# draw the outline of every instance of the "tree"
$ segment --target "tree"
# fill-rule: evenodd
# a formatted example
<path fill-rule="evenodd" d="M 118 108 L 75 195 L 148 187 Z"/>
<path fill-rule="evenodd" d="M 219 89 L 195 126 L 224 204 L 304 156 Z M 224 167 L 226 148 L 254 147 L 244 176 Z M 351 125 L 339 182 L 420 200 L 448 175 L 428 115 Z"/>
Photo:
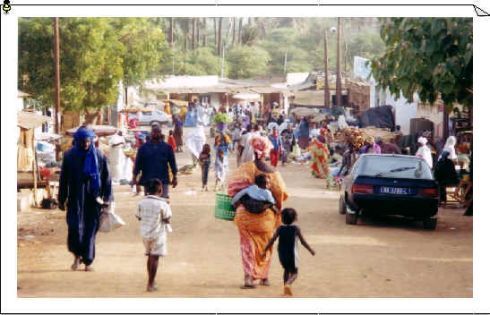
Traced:
<path fill-rule="evenodd" d="M 182 60 L 182 66 L 178 69 L 177 74 L 193 75 L 215 75 L 219 74 L 220 70 L 220 57 L 213 55 L 213 49 L 206 47 L 202 47 L 195 50 L 187 56 L 186 60 Z"/>
<path fill-rule="evenodd" d="M 473 73 L 472 18 L 431 18 L 427 19 L 411 18 L 392 18 L 384 20 L 381 29 L 381 36 L 386 46 L 386 51 L 381 57 L 374 60 L 372 64 L 372 71 L 375 78 L 383 88 L 388 88 L 399 96 L 402 94 L 412 102 L 414 93 L 417 93 L 423 102 L 434 103 L 439 95 L 446 106 L 450 108 L 456 103 L 468 106 L 472 106 Z"/>
<path fill-rule="evenodd" d="M 64 109 L 86 111 L 98 111 L 103 107 L 115 103 L 118 91 L 118 83 L 124 79 L 126 84 L 137 84 L 149 77 L 154 76 L 168 60 L 168 48 L 163 31 L 166 27 L 161 20 L 141 18 L 60 18 L 61 93 L 62 105 Z M 53 102 L 53 88 L 54 74 L 53 67 L 51 18 L 21 18 L 19 22 L 19 87 L 32 94 L 48 108 Z"/>
<path fill-rule="evenodd" d="M 122 76 L 122 62 L 121 55 L 123 48 L 111 26 L 110 19 L 102 18 L 61 18 L 60 25 L 61 47 L 60 51 L 61 61 L 61 93 L 62 107 L 66 109 L 87 111 L 91 109 L 97 110 L 104 106 L 115 102 L 117 95 L 117 85 Z M 52 32 L 47 31 L 51 22 L 50 18 L 26 18 L 19 21 L 19 77 L 28 77 L 29 81 L 23 87 L 28 92 L 33 94 L 46 108 L 53 105 L 53 83 L 54 77 L 52 49 Z"/>
<path fill-rule="evenodd" d="M 247 78 L 261 76 L 267 73 L 267 68 L 270 57 L 267 51 L 257 47 L 242 46 L 240 47 L 236 47 L 230 50 L 227 57 L 227 61 L 229 62 L 229 76 L 234 79 L 239 78 Z"/>
<path fill-rule="evenodd" d="M 218 19 L 217 42 L 217 48 L 216 54 L 219 55 L 221 54 L 222 48 L 222 29 L 223 17 L 219 17 Z"/>
<path fill-rule="evenodd" d="M 203 42 L 202 46 L 205 47 L 207 47 L 207 18 L 203 18 Z"/>
<path fill-rule="evenodd" d="M 160 67 L 164 51 L 169 51 L 168 43 L 165 41 L 165 37 L 163 29 L 154 25 L 149 19 L 143 18 L 126 18 L 122 19 L 113 19 L 115 29 L 119 30 L 119 41 L 124 45 L 124 50 L 122 53 L 122 61 L 124 82 L 126 89 L 130 85 L 140 84 L 144 80 L 157 74 L 157 71 Z"/>

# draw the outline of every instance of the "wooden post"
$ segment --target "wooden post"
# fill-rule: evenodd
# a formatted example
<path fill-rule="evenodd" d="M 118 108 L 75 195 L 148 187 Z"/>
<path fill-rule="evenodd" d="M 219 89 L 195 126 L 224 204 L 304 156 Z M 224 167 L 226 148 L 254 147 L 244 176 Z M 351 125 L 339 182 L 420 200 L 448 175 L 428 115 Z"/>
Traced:
<path fill-rule="evenodd" d="M 37 166 L 38 168 L 37 161 L 37 156 L 36 152 L 35 145 L 34 128 L 32 131 L 32 146 L 34 159 L 33 160 L 33 185 L 34 183 L 33 192 L 34 196 L 33 201 L 34 199 L 34 204 L 37 208 L 38 205 L 37 200 L 37 184 L 38 186 L 37 179 Z"/>
<path fill-rule="evenodd" d="M 336 73 L 336 105 L 338 106 L 342 106 L 342 85 L 341 81 L 340 58 L 340 47 L 341 25 L 341 18 L 339 17 L 337 23 L 338 21 L 337 30 L 337 52 Z"/>
<path fill-rule="evenodd" d="M 54 48 L 54 69 L 55 73 L 54 92 L 54 99 L 55 105 L 54 109 L 55 129 L 55 134 L 60 134 L 60 125 L 59 121 L 60 105 L 60 55 L 59 32 L 59 17 L 53 18 Z M 56 146 L 56 155 L 57 161 L 60 157 L 60 150 L 59 146 Z"/>
<path fill-rule="evenodd" d="M 330 93 L 329 89 L 328 70 L 328 30 L 325 30 L 324 41 L 324 74 L 325 72 L 324 81 L 324 106 L 327 108 L 331 107 L 330 106 Z"/>

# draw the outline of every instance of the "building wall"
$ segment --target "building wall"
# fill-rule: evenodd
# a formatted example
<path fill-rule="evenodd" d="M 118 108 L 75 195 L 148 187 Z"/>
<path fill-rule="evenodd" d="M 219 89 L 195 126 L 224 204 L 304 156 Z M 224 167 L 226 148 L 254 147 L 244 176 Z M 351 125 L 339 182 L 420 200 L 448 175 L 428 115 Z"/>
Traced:
<path fill-rule="evenodd" d="M 391 94 L 388 90 L 380 91 L 379 96 L 379 105 L 389 105 L 393 106 L 395 113 L 395 124 L 400 125 L 402 133 L 406 134 L 410 134 L 410 120 L 417 117 L 417 100 L 411 103 L 410 103 L 402 94 L 400 98 L 396 98 L 396 95 Z"/>
<path fill-rule="evenodd" d="M 437 103 L 431 106 L 427 105 L 419 104 L 417 108 L 416 117 L 419 118 L 425 118 L 431 120 L 434 124 L 434 137 L 439 138 L 443 136 L 443 112 L 441 107 L 442 103 L 435 102 Z"/>

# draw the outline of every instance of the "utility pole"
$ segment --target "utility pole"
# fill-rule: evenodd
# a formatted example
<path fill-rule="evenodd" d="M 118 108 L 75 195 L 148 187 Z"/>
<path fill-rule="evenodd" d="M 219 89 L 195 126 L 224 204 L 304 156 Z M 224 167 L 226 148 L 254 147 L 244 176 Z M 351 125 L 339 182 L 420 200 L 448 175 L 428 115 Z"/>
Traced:
<path fill-rule="evenodd" d="M 337 52 L 336 73 L 336 105 L 338 106 L 342 106 L 342 85 L 341 80 L 340 59 L 340 46 L 341 26 L 341 18 L 339 17 L 337 23 L 338 21 L 337 30 Z"/>
<path fill-rule="evenodd" d="M 287 73 L 287 66 L 288 56 L 288 52 L 286 49 L 284 60 L 284 69 L 283 71 L 286 76 Z"/>
<path fill-rule="evenodd" d="M 330 108 L 330 93 L 329 89 L 328 70 L 328 29 L 325 30 L 324 41 L 324 105 L 326 108 Z"/>
<path fill-rule="evenodd" d="M 53 18 L 54 48 L 54 68 L 55 74 L 54 79 L 54 108 L 55 130 L 55 134 L 60 134 L 60 123 L 59 119 L 60 113 L 60 61 L 59 24 L 59 20 L 58 16 Z M 60 156 L 60 147 L 56 145 L 56 152 L 57 160 Z"/>
<path fill-rule="evenodd" d="M 223 43 L 222 50 L 222 54 L 221 71 L 221 78 L 224 78 L 224 74 L 225 62 L 225 46 Z"/>

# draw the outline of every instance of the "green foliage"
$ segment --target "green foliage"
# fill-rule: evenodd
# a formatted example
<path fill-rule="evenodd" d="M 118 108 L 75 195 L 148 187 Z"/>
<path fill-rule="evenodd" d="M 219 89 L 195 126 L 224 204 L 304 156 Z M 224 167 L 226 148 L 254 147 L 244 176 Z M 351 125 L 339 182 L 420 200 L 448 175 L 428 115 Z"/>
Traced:
<path fill-rule="evenodd" d="M 229 76 L 234 79 L 239 78 L 247 78 L 259 76 L 266 74 L 267 70 L 268 63 L 270 59 L 269 53 L 261 48 L 244 46 L 234 48 L 229 51 L 227 59 L 229 63 Z"/>
<path fill-rule="evenodd" d="M 151 20 L 144 18 L 60 18 L 60 45 L 61 93 L 62 105 L 64 109 L 80 110 L 97 109 L 116 102 L 118 82 L 124 78 L 126 83 L 135 84 L 155 74 L 163 61 L 169 62 L 164 57 L 166 46 L 162 30 Z M 34 95 L 45 106 L 51 106 L 53 102 L 54 62 L 53 53 L 53 31 L 51 18 L 20 18 L 19 23 L 19 88 Z"/>
<path fill-rule="evenodd" d="M 347 36 L 347 57 L 349 62 L 353 62 L 354 56 L 358 56 L 363 57 L 369 59 L 380 57 L 384 52 L 385 46 L 379 34 L 369 30 L 370 31 L 363 31 L 352 36 Z"/>
<path fill-rule="evenodd" d="M 455 103 L 472 106 L 473 76 L 473 49 L 472 42 L 473 38 L 471 18 L 431 18 L 427 19 L 401 18 L 385 19 L 381 31 L 381 36 L 386 45 L 386 50 L 383 56 L 373 61 L 373 75 L 382 87 L 388 87 L 399 96 L 401 93 L 411 101 L 414 93 L 418 93 L 423 102 L 434 103 L 439 94 L 445 104 L 450 107 Z"/>
<path fill-rule="evenodd" d="M 232 120 L 231 119 L 226 113 L 218 112 L 214 117 L 214 123 L 225 123 L 223 124 L 231 123 Z"/>
<path fill-rule="evenodd" d="M 221 70 L 221 60 L 218 56 L 214 55 L 212 48 L 203 47 L 195 50 L 190 53 L 186 61 L 186 71 L 181 74 L 194 75 L 218 75 Z"/>
<path fill-rule="evenodd" d="M 20 89 L 33 95 L 39 101 L 43 104 L 52 104 L 54 96 L 53 92 L 54 70 L 52 50 L 52 24 L 51 19 L 39 18 L 19 18 L 19 47 L 18 51 L 19 67 L 18 85 Z"/>
<path fill-rule="evenodd" d="M 168 48 L 162 28 L 155 26 L 164 23 L 160 20 L 153 21 L 146 18 L 125 18 L 123 19 L 113 19 L 114 27 L 118 32 L 119 40 L 123 45 L 125 50 L 122 55 L 123 63 L 124 76 L 126 84 L 137 84 L 150 76 L 156 75 L 159 68 L 162 56 Z"/>

